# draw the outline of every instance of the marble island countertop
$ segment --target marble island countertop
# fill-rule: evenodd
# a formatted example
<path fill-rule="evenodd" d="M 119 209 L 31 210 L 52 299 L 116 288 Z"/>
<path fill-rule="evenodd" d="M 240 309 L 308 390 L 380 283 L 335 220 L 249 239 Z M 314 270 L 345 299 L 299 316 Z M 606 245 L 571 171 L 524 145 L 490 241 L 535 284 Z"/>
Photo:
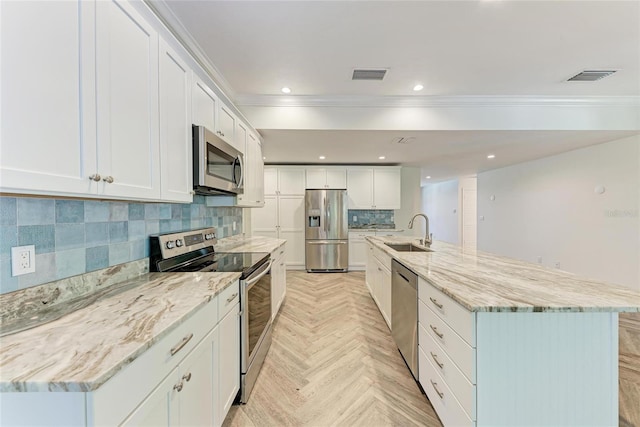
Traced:
<path fill-rule="evenodd" d="M 30 329 L 0 338 L 0 392 L 51 391 L 71 391 L 84 392 L 96 389 L 158 341 L 189 318 L 221 291 L 239 279 L 241 273 L 149 273 L 128 281 L 123 292 L 106 295 L 93 301 L 90 305 L 65 314 L 58 319 Z"/>
<path fill-rule="evenodd" d="M 279 239 L 260 236 L 246 237 L 238 236 L 220 240 L 214 247 L 217 252 L 272 252 L 286 243 L 286 239 Z"/>
<path fill-rule="evenodd" d="M 383 243 L 418 243 L 416 238 L 384 236 L 380 237 L 365 237 L 368 241 L 412 270 L 421 277 L 469 310 L 480 312 L 640 312 L 640 292 L 621 286 L 582 278 L 570 273 L 480 251 L 464 249 L 457 245 L 436 241 L 431 246 L 432 252 L 397 252 Z"/>

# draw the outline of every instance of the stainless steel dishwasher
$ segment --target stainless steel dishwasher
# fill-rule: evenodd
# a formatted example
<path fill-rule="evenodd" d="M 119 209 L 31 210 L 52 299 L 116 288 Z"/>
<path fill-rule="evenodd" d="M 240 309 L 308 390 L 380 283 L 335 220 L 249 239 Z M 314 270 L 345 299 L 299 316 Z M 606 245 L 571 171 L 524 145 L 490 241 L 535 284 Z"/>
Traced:
<path fill-rule="evenodd" d="M 392 262 L 392 292 L 391 299 L 392 307 L 391 311 L 392 317 L 391 321 L 392 335 L 397 346 L 406 363 L 415 379 L 417 380 L 418 376 L 418 339 L 417 335 L 418 313 L 418 298 L 417 294 L 418 276 L 410 270 L 394 259 Z"/>

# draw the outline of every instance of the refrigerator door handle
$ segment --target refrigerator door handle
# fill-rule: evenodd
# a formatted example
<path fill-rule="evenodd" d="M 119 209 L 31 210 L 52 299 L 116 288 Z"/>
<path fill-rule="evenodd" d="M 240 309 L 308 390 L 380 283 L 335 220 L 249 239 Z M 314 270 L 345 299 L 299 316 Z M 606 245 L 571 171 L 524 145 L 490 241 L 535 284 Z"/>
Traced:
<path fill-rule="evenodd" d="M 327 226 L 327 233 L 330 233 L 331 229 L 331 225 L 330 202 L 330 198 L 329 200 L 325 205 L 325 216 L 326 220 L 325 223 Z M 330 235 L 326 236 L 329 237 L 329 236 Z"/>
<path fill-rule="evenodd" d="M 339 244 L 340 245 L 345 245 L 349 243 L 346 241 L 328 241 L 324 240 L 326 241 L 308 241 L 305 243 L 312 245 L 331 245 L 331 244 L 335 245 Z"/>

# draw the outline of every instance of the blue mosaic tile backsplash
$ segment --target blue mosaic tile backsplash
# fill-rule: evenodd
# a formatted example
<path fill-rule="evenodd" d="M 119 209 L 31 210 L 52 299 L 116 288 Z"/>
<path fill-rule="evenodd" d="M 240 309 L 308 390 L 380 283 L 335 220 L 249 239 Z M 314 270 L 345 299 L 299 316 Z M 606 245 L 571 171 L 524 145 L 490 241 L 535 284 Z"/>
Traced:
<path fill-rule="evenodd" d="M 212 226 L 217 228 L 219 238 L 231 236 L 242 232 L 242 209 L 227 207 L 207 207 L 203 196 L 194 196 L 194 202 L 190 204 L 144 203 L 83 200 L 69 200 L 46 198 L 0 197 L 0 293 L 5 293 L 148 257 L 148 236 L 152 234 L 179 231 Z M 36 272 L 16 277 L 11 277 L 11 246 L 35 245 L 36 261 Z M 233 231 L 233 222 L 236 222 L 236 232 Z"/>
<path fill-rule="evenodd" d="M 356 228 L 371 225 L 379 225 L 394 226 L 394 210 L 348 210 L 348 223 L 350 228 Z"/>

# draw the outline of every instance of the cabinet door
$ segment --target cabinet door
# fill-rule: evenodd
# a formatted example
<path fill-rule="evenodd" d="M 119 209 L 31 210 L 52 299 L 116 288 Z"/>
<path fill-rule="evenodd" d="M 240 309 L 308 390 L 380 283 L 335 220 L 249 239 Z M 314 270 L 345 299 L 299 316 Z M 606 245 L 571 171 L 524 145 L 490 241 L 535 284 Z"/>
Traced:
<path fill-rule="evenodd" d="M 182 59 L 162 38 L 160 44 L 159 96 L 160 108 L 160 153 L 162 200 L 188 202 L 192 202 L 192 137 L 191 114 L 191 70 Z"/>
<path fill-rule="evenodd" d="M 248 133 L 248 141 L 252 149 L 253 157 L 254 161 L 253 165 L 254 185 L 254 195 L 256 199 L 256 206 L 264 206 L 264 163 L 261 143 L 258 137 L 251 133 Z"/>
<path fill-rule="evenodd" d="M 382 314 L 386 322 L 391 330 L 391 271 L 384 266 L 380 265 L 381 270 L 380 271 L 380 306 Z"/>
<path fill-rule="evenodd" d="M 279 238 L 286 239 L 289 245 L 286 261 L 287 266 L 301 267 L 305 265 L 304 230 L 304 196 L 278 196 L 278 210 L 279 232 Z"/>
<path fill-rule="evenodd" d="M 277 235 L 273 235 L 277 238 L 278 216 L 278 204 L 276 196 L 265 196 L 265 204 L 261 209 L 252 211 L 251 218 L 251 228 L 253 232 L 271 232 Z"/>
<path fill-rule="evenodd" d="M 217 132 L 220 137 L 240 151 L 244 153 L 244 146 L 240 147 L 239 143 L 235 139 L 236 118 L 229 108 L 221 102 L 219 102 L 218 117 L 218 127 Z"/>
<path fill-rule="evenodd" d="M 121 425 L 123 426 L 160 427 L 166 426 L 166 427 L 179 425 L 179 401 L 180 393 L 176 390 L 181 380 L 179 368 L 177 366 L 160 384 L 135 410 Z"/>
<path fill-rule="evenodd" d="M 322 189 L 326 188 L 326 170 L 319 168 L 306 168 L 306 189 Z"/>
<path fill-rule="evenodd" d="M 376 232 L 349 232 L 349 268 L 352 269 L 361 270 L 365 269 L 367 258 L 367 242 L 363 239 L 367 236 L 374 236 Z"/>
<path fill-rule="evenodd" d="M 399 168 L 374 169 L 374 205 L 375 209 L 401 209 L 401 172 Z"/>
<path fill-rule="evenodd" d="M 179 366 L 181 390 L 179 392 L 179 426 L 207 426 L 214 425 L 214 412 L 219 399 L 218 390 L 218 379 L 217 375 L 219 367 L 219 346 L 218 327 L 216 327 L 192 351 Z"/>
<path fill-rule="evenodd" d="M 221 425 L 232 404 L 240 386 L 240 333 L 239 306 L 237 303 L 234 308 L 222 319 L 218 325 L 219 335 L 219 366 L 218 370 L 219 396 L 215 425 Z"/>
<path fill-rule="evenodd" d="M 278 194 L 285 195 L 305 195 L 305 169 L 300 168 L 290 169 L 288 168 L 278 169 Z"/>
<path fill-rule="evenodd" d="M 367 287 L 372 297 L 374 296 L 374 287 L 376 277 L 377 267 L 376 261 L 373 250 L 373 246 L 367 242 L 366 251 L 366 270 L 365 279 Z"/>
<path fill-rule="evenodd" d="M 243 160 L 244 161 L 243 176 L 244 192 L 238 195 L 237 198 L 238 205 L 246 206 L 251 201 L 255 199 L 254 192 L 254 188 L 255 176 L 253 168 L 254 160 L 254 153 L 252 153 L 249 146 L 249 142 L 247 138 L 247 131 L 245 125 L 241 122 L 237 121 L 235 134 L 237 143 L 243 147 L 240 151 L 244 153 Z"/>
<path fill-rule="evenodd" d="M 370 209 L 374 208 L 373 191 L 373 169 L 349 169 L 347 173 L 347 190 L 349 202 L 349 209 Z"/>
<path fill-rule="evenodd" d="M 268 195 L 276 195 L 278 190 L 278 168 L 264 167 L 264 192 L 265 196 Z"/>
<path fill-rule="evenodd" d="M 192 123 L 199 126 L 204 126 L 213 132 L 216 130 L 216 111 L 218 107 L 218 98 L 206 84 L 198 78 L 194 76 L 194 81 L 192 95 Z"/>
<path fill-rule="evenodd" d="M 77 1 L 54 2 L 0 1 L 0 36 L 2 40 L 0 81 L 2 94 L 0 102 L 0 187 L 2 191 L 37 193 L 96 193 L 98 185 L 88 177 L 96 173 L 95 106 L 95 66 L 92 40 L 95 36 L 93 23 L 94 3 Z"/>
<path fill-rule="evenodd" d="M 327 168 L 326 171 L 326 184 L 327 188 L 332 189 L 347 189 L 346 181 L 347 183 L 346 176 L 346 170 L 341 168 Z"/>
<path fill-rule="evenodd" d="M 98 150 L 98 171 L 104 180 L 98 193 L 105 196 L 150 199 L 160 199 L 160 194 L 158 82 L 158 35 L 148 22 L 128 3 L 113 0 L 96 2 L 96 66 Z"/>

